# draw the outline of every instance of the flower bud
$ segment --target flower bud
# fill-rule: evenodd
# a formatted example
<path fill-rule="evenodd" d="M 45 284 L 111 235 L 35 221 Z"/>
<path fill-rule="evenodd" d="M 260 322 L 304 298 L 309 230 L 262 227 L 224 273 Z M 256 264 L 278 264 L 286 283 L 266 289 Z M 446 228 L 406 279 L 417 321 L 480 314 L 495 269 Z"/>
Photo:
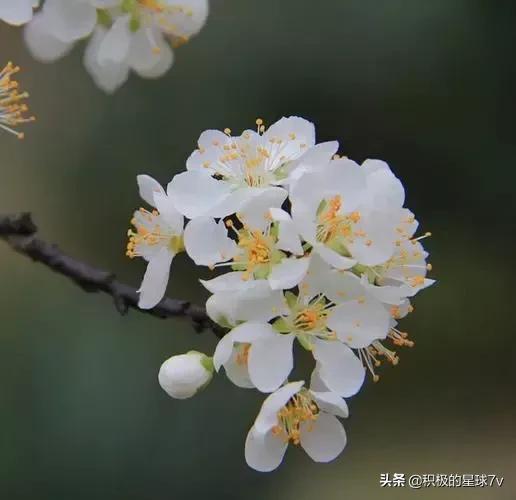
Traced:
<path fill-rule="evenodd" d="M 158 375 L 158 379 L 161 386 L 171 397 L 179 399 L 185 399 L 191 397 L 209 383 L 213 375 L 213 366 L 212 359 L 202 353 L 191 351 L 185 354 L 173 356 L 164 362 L 161 367 Z"/>

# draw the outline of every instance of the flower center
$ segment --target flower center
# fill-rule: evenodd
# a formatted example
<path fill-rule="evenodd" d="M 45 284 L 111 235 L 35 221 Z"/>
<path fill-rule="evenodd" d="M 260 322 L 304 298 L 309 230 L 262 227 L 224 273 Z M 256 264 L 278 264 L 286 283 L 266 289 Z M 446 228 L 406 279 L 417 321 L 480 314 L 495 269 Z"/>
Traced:
<path fill-rule="evenodd" d="M 182 237 L 175 234 L 170 231 L 165 224 L 162 224 L 160 214 L 156 209 L 150 212 L 141 207 L 134 215 L 130 222 L 134 226 L 135 230 L 129 229 L 128 234 L 129 239 L 127 244 L 126 255 L 131 258 L 142 256 L 146 249 L 159 245 L 166 246 L 175 253 L 181 252 L 184 248 Z"/>
<path fill-rule="evenodd" d="M 202 163 L 203 167 L 208 168 L 215 177 L 231 182 L 237 186 L 245 185 L 251 187 L 263 187 L 287 176 L 285 169 L 291 160 L 296 158 L 307 148 L 307 144 L 301 143 L 293 132 L 288 134 L 288 138 L 270 137 L 267 141 L 262 137 L 258 137 L 246 130 L 240 137 L 232 137 L 231 129 L 227 128 L 223 132 L 232 140 L 222 145 L 218 140 L 214 140 L 212 145 L 220 149 L 221 153 L 214 162 L 207 160 Z M 258 136 L 262 136 L 265 130 L 265 126 L 259 117 L 256 121 Z M 206 150 L 204 147 L 199 147 L 199 153 L 204 154 Z"/>
<path fill-rule="evenodd" d="M 308 390 L 302 388 L 301 391 L 292 397 L 286 405 L 277 412 L 277 423 L 272 429 L 273 434 L 287 442 L 291 442 L 297 446 L 300 441 L 300 428 L 302 423 L 306 422 L 310 424 L 307 429 L 309 431 L 311 430 L 313 423 L 318 417 L 319 409 L 313 400 Z"/>
<path fill-rule="evenodd" d="M 338 243 L 342 241 L 352 241 L 353 236 L 366 236 L 362 234 L 353 232 L 353 226 L 359 221 L 361 217 L 360 213 L 356 211 L 348 214 L 343 214 L 339 213 L 342 207 L 342 199 L 340 195 L 336 195 L 328 200 L 323 200 L 318 210 L 317 219 L 317 228 L 316 235 L 319 242 L 326 244 Z"/>
<path fill-rule="evenodd" d="M 299 312 L 295 318 L 294 323 L 295 328 L 306 333 L 316 330 L 314 331 L 320 332 L 326 328 L 327 313 L 322 302 L 320 302 L 304 309 Z"/>
<path fill-rule="evenodd" d="M 245 226 L 237 232 L 231 220 L 227 220 L 225 225 L 231 229 L 237 237 L 238 247 L 243 251 L 233 259 L 235 267 L 244 272 L 243 279 L 249 279 L 253 276 L 258 279 L 257 272 L 260 278 L 264 278 L 269 273 L 273 258 L 275 243 L 275 239 L 267 232 L 263 233 L 258 230 L 251 230 Z"/>

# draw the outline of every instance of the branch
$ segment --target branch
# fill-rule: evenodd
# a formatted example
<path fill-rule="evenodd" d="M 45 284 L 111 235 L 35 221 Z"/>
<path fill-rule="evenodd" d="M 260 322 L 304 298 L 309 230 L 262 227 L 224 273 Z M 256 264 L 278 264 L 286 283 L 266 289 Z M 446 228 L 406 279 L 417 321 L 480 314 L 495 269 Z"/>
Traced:
<path fill-rule="evenodd" d="M 186 317 L 191 320 L 196 331 L 200 332 L 206 329 L 211 329 L 220 339 L 226 331 L 208 317 L 204 308 L 183 300 L 165 298 L 156 306 L 152 309 L 146 310 L 138 308 L 138 293 L 136 289 L 118 281 L 113 273 L 96 268 L 65 254 L 55 245 L 47 242 L 37 237 L 37 227 L 32 220 L 30 213 L 22 213 L 10 215 L 0 215 L 0 238 L 6 241 L 13 250 L 32 259 L 46 266 L 55 272 L 68 278 L 86 292 L 91 293 L 102 292 L 109 295 L 113 298 L 115 307 L 120 314 L 125 315 L 132 308 L 141 313 L 148 314 L 162 319 L 173 317 Z"/>

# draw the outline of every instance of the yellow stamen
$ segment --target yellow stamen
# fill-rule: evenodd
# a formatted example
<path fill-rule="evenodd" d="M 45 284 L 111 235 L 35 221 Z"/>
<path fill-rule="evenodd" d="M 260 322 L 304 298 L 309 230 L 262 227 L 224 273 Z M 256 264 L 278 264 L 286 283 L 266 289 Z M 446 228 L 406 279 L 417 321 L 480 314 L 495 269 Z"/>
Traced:
<path fill-rule="evenodd" d="M 12 76 L 21 70 L 10 62 L 0 71 L 0 127 L 9 132 L 15 135 L 20 139 L 24 139 L 24 133 L 16 131 L 12 128 L 21 124 L 35 121 L 35 116 L 24 116 L 28 112 L 28 108 L 24 101 L 30 95 L 26 92 L 18 93 L 18 82 L 12 80 Z"/>

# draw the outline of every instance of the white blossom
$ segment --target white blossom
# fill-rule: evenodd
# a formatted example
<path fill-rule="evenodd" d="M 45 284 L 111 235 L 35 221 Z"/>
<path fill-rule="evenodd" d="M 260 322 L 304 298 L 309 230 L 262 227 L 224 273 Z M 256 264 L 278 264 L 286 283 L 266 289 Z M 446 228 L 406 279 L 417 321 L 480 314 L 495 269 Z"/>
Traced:
<path fill-rule="evenodd" d="M 345 419 L 348 415 L 348 409 L 344 400 L 332 391 L 319 392 L 304 388 L 304 381 L 288 383 L 266 398 L 254 423 L 248 434 L 245 446 L 245 458 L 249 466 L 261 472 L 267 472 L 276 469 L 281 463 L 289 443 L 300 445 L 315 462 L 332 462 L 344 449 L 347 442 L 345 430 L 337 417 Z"/>
<path fill-rule="evenodd" d="M 26 27 L 25 36 L 28 47 L 36 58 L 45 62 L 51 62 L 67 54 L 79 39 L 90 38 L 84 57 L 85 67 L 99 87 L 109 93 L 113 92 L 126 81 L 131 70 L 145 78 L 156 78 L 162 76 L 172 66 L 174 58 L 171 46 L 179 46 L 201 30 L 208 16 L 208 0 L 46 0 L 42 9 Z"/>
<path fill-rule="evenodd" d="M 308 154 L 315 143 L 315 130 L 313 124 L 304 119 L 293 116 L 282 118 L 266 130 L 261 119 L 257 120 L 258 131 L 246 130 L 239 136 L 232 136 L 230 128 L 224 131 L 208 130 L 202 133 L 198 140 L 198 147 L 187 160 L 187 171 L 175 176 L 171 184 L 177 209 L 187 217 L 192 218 L 207 215 L 214 217 L 223 217 L 238 212 L 245 201 L 271 187 L 284 184 L 288 179 L 292 169 L 298 167 L 304 154 Z"/>
<path fill-rule="evenodd" d="M 338 269 L 349 269 L 358 263 L 369 266 L 380 264 L 386 261 L 393 255 L 395 247 L 395 228 L 400 216 L 400 208 L 395 207 L 381 208 L 374 202 L 378 199 L 368 191 L 368 170 L 349 159 L 339 158 L 330 161 L 326 167 L 320 170 L 304 173 L 294 185 L 291 193 L 292 211 L 292 218 L 300 234 L 327 263 Z"/>
<path fill-rule="evenodd" d="M 161 386 L 171 397 L 178 399 L 185 399 L 193 396 L 207 385 L 212 378 L 213 370 L 213 366 L 210 358 L 203 354 L 195 351 L 190 351 L 189 353 L 180 355 L 173 356 L 165 361 L 159 370 L 158 379 Z"/>
<path fill-rule="evenodd" d="M 147 268 L 140 288 L 139 307 L 143 309 L 149 309 L 157 305 L 164 296 L 169 278 L 170 268 L 172 261 L 176 254 L 183 250 L 183 231 L 184 221 L 183 216 L 176 211 L 170 198 L 158 182 L 146 175 L 138 175 L 137 180 L 141 198 L 155 209 L 151 211 L 141 208 L 134 212 L 131 222 L 135 229 L 128 232 L 129 240 L 126 253 L 130 258 L 141 257 L 148 262 Z"/>
<path fill-rule="evenodd" d="M 281 219 L 288 217 L 287 213 L 278 208 L 274 208 L 274 218 L 271 214 L 272 210 L 267 207 L 280 206 L 284 199 L 284 191 L 278 188 L 272 188 L 244 202 L 237 216 L 240 227 L 238 230 L 232 220 L 216 222 L 213 218 L 204 216 L 198 217 L 189 222 L 185 230 L 185 248 L 190 257 L 199 265 L 214 267 L 231 267 L 235 272 L 239 272 L 240 281 L 234 279 L 235 274 L 216 278 L 219 287 L 225 278 L 229 286 L 236 290 L 246 288 L 246 281 L 253 279 L 266 279 L 273 290 L 288 289 L 297 286 L 306 274 L 310 260 L 304 253 L 298 236 L 295 232 L 289 233 L 289 224 L 293 225 L 291 221 Z M 211 281 L 204 281 L 205 286 L 210 289 Z"/>

